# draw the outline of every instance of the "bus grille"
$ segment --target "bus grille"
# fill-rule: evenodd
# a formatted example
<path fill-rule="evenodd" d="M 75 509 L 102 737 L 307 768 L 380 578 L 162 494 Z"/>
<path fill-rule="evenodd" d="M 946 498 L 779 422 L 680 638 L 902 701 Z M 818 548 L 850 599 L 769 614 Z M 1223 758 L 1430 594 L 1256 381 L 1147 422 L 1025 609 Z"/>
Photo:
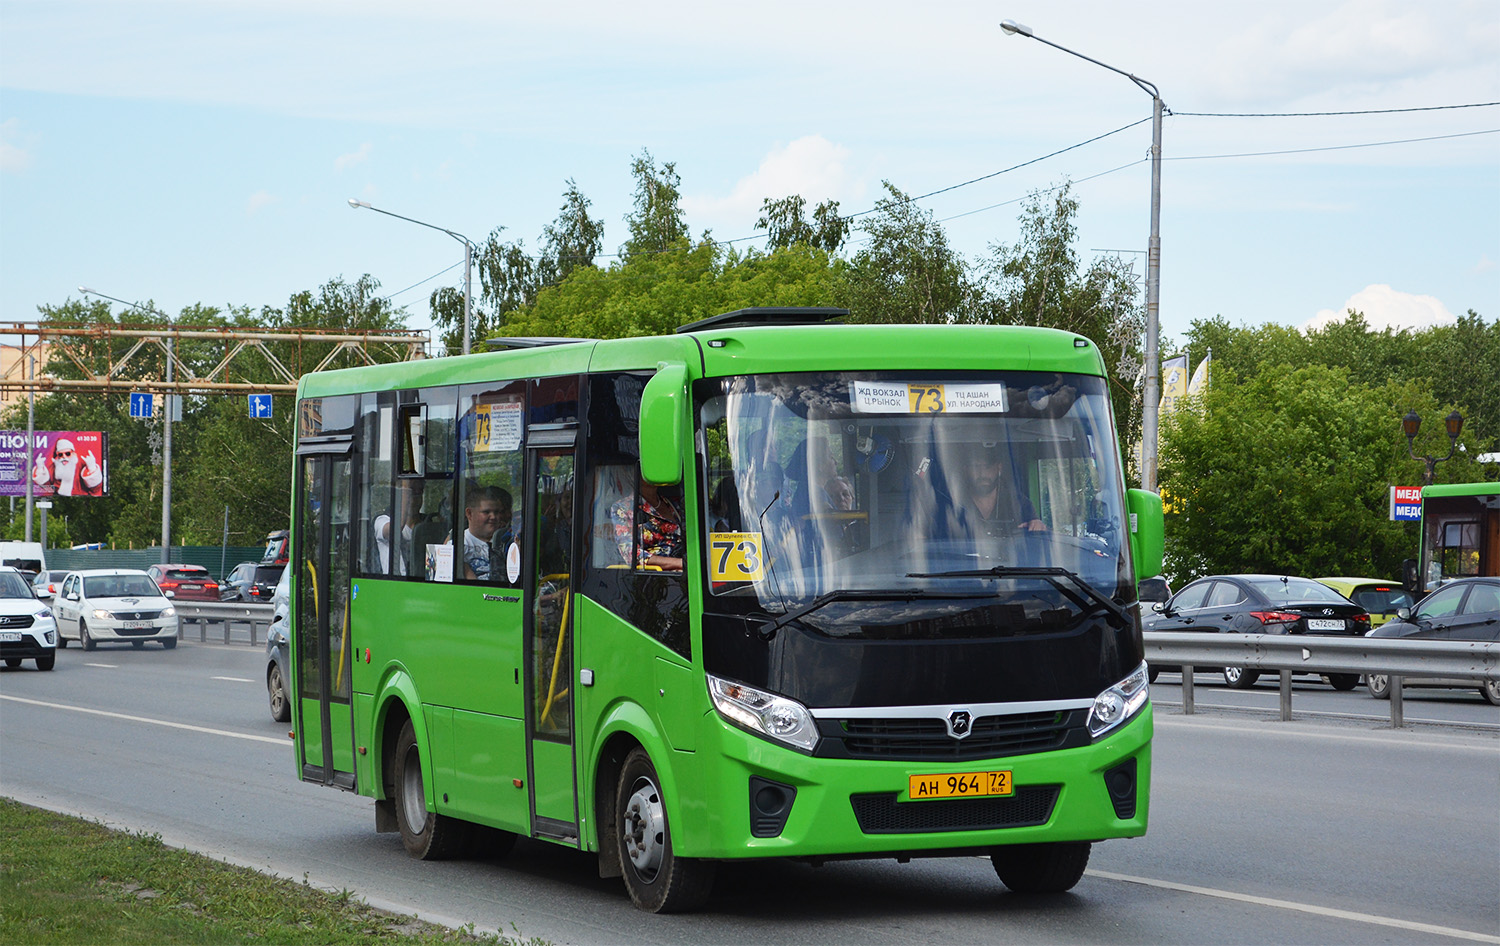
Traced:
<path fill-rule="evenodd" d="M 1054 711 L 978 717 L 974 722 L 971 733 L 964 739 L 955 739 L 948 735 L 945 721 L 935 718 L 844 719 L 824 728 L 825 739 L 817 754 L 838 757 L 878 760 L 952 760 L 982 759 L 1053 750 L 1087 743 L 1083 711 Z"/>
<path fill-rule="evenodd" d="M 1060 790 L 1058 785 L 1035 785 L 1018 788 L 1011 797 L 952 799 L 899 803 L 895 792 L 852 795 L 850 800 L 861 830 L 864 834 L 891 834 L 979 830 L 1043 825 L 1049 820 Z"/>

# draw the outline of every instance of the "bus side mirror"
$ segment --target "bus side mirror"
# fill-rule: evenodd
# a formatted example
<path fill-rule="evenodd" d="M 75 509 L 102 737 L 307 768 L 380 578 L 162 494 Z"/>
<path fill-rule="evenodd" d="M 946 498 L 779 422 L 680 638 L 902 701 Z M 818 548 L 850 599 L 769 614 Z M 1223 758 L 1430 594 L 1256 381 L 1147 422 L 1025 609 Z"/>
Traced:
<path fill-rule="evenodd" d="M 681 482 L 683 475 L 683 459 L 688 449 L 686 440 L 687 370 L 685 364 L 662 365 L 646 385 L 642 394 L 638 433 L 639 439 L 641 474 L 644 481 L 660 485 L 672 485 Z"/>
<path fill-rule="evenodd" d="M 1164 546 L 1164 532 L 1162 500 L 1158 493 L 1137 489 L 1129 489 L 1127 493 L 1127 504 L 1130 528 L 1129 535 L 1132 557 L 1137 577 L 1159 575 L 1162 570 Z"/>

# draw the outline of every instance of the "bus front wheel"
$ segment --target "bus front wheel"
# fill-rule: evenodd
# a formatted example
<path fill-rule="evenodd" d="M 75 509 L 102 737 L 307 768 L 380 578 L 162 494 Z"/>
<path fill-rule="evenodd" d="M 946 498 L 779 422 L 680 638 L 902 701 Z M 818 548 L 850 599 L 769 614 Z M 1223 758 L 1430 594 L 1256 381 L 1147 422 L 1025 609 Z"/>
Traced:
<path fill-rule="evenodd" d="M 702 904 L 711 892 L 715 869 L 714 863 L 675 856 L 657 773 L 645 749 L 636 748 L 625 758 L 616 795 L 616 830 L 619 858 L 628 892 L 637 907 L 651 913 L 677 912 L 691 910 Z"/>
<path fill-rule="evenodd" d="M 426 860 L 447 859 L 460 852 L 462 842 L 460 831 L 461 825 L 449 817 L 427 811 L 421 759 L 412 722 L 408 718 L 396 739 L 393 761 L 394 806 L 403 845 L 411 856 Z"/>
<path fill-rule="evenodd" d="M 1012 845 L 995 848 L 991 853 L 992 864 L 997 875 L 1007 888 L 1017 893 L 1061 893 L 1070 890 L 1081 879 L 1089 859 L 1092 845 L 1088 842 L 1057 842 L 1051 843 Z"/>

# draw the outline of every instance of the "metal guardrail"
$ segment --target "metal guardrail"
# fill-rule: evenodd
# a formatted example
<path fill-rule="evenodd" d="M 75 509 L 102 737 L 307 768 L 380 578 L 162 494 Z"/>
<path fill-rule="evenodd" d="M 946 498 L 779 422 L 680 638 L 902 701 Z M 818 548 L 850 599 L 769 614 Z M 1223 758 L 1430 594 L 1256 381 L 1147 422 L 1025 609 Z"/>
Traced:
<path fill-rule="evenodd" d="M 1393 728 L 1404 726 L 1403 685 L 1404 677 L 1434 677 L 1472 679 L 1477 683 L 1500 680 L 1500 643 L 1469 641 L 1448 641 L 1383 638 L 1349 638 L 1291 635 L 1150 632 L 1143 634 L 1148 663 L 1182 666 L 1184 714 L 1194 713 L 1193 667 L 1216 669 L 1229 665 L 1280 673 L 1281 719 L 1291 720 L 1291 676 L 1293 672 L 1383 674 L 1390 676 L 1390 713 Z"/>
<path fill-rule="evenodd" d="M 269 604 L 221 603 L 178 602 L 174 604 L 185 633 L 187 625 L 197 623 L 200 635 L 200 642 L 205 641 L 209 624 L 223 623 L 224 643 L 231 643 L 232 632 L 235 627 L 249 625 L 249 643 L 253 646 L 257 644 L 257 632 L 262 626 L 268 630 L 274 615 L 274 606 Z"/>

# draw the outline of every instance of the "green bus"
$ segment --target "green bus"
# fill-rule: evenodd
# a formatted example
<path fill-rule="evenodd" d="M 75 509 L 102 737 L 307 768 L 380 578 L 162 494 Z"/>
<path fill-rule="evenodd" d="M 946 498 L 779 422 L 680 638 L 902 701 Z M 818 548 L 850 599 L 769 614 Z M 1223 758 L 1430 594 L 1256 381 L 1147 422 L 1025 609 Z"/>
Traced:
<path fill-rule="evenodd" d="M 1406 589 L 1419 599 L 1445 582 L 1462 577 L 1500 576 L 1500 482 L 1479 482 L 1433 485 L 1422 487 L 1419 559 L 1404 562 Z"/>
<path fill-rule="evenodd" d="M 1001 881 L 1015 891 L 1066 891 L 1082 877 L 1092 843 L 1146 832 L 1152 726 L 1135 579 L 1161 570 L 1160 498 L 1125 488 L 1103 360 L 1085 337 L 1030 327 L 837 324 L 842 309 L 745 309 L 682 326 L 676 335 L 608 340 L 508 339 L 486 354 L 309 374 L 299 382 L 292 540 L 292 654 L 296 765 L 300 778 L 372 797 L 377 831 L 398 831 L 411 856 L 437 858 L 503 851 L 522 835 L 597 853 L 601 876 L 621 876 L 635 905 L 652 912 L 693 909 L 709 895 L 716 863 L 749 858 L 834 859 L 988 854 Z"/>

